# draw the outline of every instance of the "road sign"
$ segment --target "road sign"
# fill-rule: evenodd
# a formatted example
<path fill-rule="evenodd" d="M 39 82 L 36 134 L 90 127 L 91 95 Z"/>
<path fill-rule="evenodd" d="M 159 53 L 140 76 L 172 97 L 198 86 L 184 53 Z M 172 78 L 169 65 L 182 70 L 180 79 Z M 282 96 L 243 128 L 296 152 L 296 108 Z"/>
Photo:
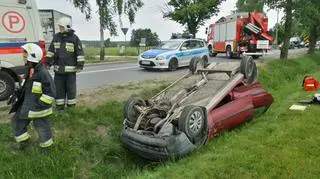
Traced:
<path fill-rule="evenodd" d="M 146 46 L 146 38 L 141 38 L 139 46 Z"/>
<path fill-rule="evenodd" d="M 125 36 L 128 30 L 128 28 L 121 28 L 121 29 L 124 34 Z"/>
<path fill-rule="evenodd" d="M 19 33 L 23 31 L 26 25 L 25 20 L 22 15 L 17 12 L 13 11 L 7 11 L 2 17 L 2 24 L 7 31 L 13 33 Z"/>

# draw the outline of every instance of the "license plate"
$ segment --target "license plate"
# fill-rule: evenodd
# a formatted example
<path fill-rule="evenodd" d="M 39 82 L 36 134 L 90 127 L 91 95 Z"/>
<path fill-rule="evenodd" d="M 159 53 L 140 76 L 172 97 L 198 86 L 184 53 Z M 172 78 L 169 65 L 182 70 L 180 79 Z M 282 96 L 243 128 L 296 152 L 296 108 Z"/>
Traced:
<path fill-rule="evenodd" d="M 141 61 L 141 64 L 149 65 L 151 63 L 148 61 Z"/>

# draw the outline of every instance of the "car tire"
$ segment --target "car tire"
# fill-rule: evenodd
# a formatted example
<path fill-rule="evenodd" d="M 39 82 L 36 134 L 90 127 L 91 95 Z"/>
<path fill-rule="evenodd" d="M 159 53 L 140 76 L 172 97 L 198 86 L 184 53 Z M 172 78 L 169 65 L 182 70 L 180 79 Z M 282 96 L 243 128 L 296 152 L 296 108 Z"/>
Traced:
<path fill-rule="evenodd" d="M 189 69 L 192 73 L 193 74 L 197 73 L 197 70 L 200 68 L 205 68 L 207 65 L 206 60 L 205 62 L 204 58 L 198 57 L 193 57 L 190 62 L 189 65 Z"/>
<path fill-rule="evenodd" d="M 226 54 L 227 58 L 231 59 L 233 56 L 233 54 L 231 50 L 231 46 L 228 45 L 226 49 Z"/>
<path fill-rule="evenodd" d="M 168 67 L 169 71 L 175 71 L 178 67 L 178 63 L 177 59 L 173 58 L 174 59 L 171 59 L 168 66 L 169 68 Z"/>
<path fill-rule="evenodd" d="M 217 53 L 213 52 L 213 50 L 212 46 L 208 46 L 209 54 L 210 57 L 216 57 L 217 55 Z"/>
<path fill-rule="evenodd" d="M 125 123 L 125 124 L 131 128 L 133 128 L 140 114 L 140 112 L 133 106 L 137 105 L 142 106 L 146 106 L 146 103 L 142 98 L 138 97 L 134 97 L 134 98 L 128 100 L 125 105 L 124 108 L 124 117 L 126 118 Z"/>
<path fill-rule="evenodd" d="M 0 71 L 0 101 L 7 100 L 11 94 L 13 94 L 15 86 L 15 82 L 14 78 L 7 73 L 3 71 Z"/>
<path fill-rule="evenodd" d="M 191 106 L 186 106 L 182 111 L 181 115 L 178 122 L 178 126 L 179 130 L 185 133 L 188 138 L 194 145 L 198 147 L 202 146 L 206 142 L 207 136 L 207 122 L 206 117 L 202 108 L 198 106 L 189 105 Z"/>
<path fill-rule="evenodd" d="M 257 80 L 258 74 L 258 70 L 255 62 L 251 56 L 246 56 L 241 59 L 240 70 L 240 71 L 244 76 L 245 80 L 244 81 L 249 84 L 253 83 Z"/>

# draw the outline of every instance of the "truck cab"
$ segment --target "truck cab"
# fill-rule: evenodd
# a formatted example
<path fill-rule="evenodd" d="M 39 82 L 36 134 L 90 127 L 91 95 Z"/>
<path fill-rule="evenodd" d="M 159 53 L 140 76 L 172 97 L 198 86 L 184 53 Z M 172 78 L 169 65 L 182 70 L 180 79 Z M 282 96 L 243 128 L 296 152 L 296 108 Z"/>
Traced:
<path fill-rule="evenodd" d="M 43 40 L 43 35 L 41 31 L 41 27 L 39 14 L 37 6 L 35 0 L 1 0 L 0 9 L 0 24 L 1 22 L 0 31 L 0 101 L 5 100 L 12 94 L 16 86 L 19 86 L 26 69 L 23 62 L 22 55 L 23 51 L 21 48 L 21 46 L 27 43 L 37 43 L 42 49 L 45 54 L 45 43 Z"/>

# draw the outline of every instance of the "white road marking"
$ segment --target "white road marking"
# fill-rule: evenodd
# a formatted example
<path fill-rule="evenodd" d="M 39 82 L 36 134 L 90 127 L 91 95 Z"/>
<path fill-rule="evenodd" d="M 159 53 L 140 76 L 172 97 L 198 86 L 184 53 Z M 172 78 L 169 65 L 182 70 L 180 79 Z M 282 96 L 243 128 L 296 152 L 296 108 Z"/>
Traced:
<path fill-rule="evenodd" d="M 89 74 L 94 73 L 106 72 L 113 71 L 123 70 L 130 69 L 134 69 L 134 68 L 138 69 L 140 67 L 134 66 L 131 66 L 127 67 L 117 68 L 109 69 L 99 70 L 89 71 L 81 72 L 77 75 Z"/>

